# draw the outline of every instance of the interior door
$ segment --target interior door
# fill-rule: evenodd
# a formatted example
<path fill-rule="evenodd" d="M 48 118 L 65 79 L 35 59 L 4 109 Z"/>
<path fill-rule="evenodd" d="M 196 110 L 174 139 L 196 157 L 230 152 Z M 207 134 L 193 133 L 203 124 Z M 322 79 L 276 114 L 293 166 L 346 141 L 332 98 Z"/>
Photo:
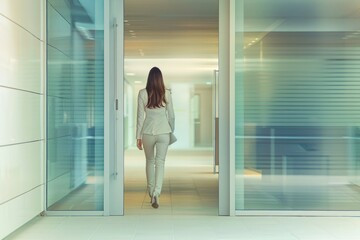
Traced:
<path fill-rule="evenodd" d="M 106 54 L 104 44 L 104 33 L 106 29 L 104 22 L 104 14 L 106 1 L 69 1 L 68 5 L 61 1 L 53 1 L 47 0 L 47 7 L 47 89 L 46 132 L 47 136 L 46 149 L 47 156 L 46 161 L 47 171 L 46 188 L 46 211 L 50 214 L 82 215 L 86 214 L 97 215 L 104 214 L 106 206 L 105 198 L 107 150 L 107 127 L 106 120 L 108 116 L 104 114 L 106 106 L 106 70 Z"/>

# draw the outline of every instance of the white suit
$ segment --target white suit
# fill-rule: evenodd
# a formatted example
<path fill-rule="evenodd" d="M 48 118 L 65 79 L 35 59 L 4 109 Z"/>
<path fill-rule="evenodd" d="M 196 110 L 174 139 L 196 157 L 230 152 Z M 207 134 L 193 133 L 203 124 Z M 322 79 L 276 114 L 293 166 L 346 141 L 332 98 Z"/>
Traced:
<path fill-rule="evenodd" d="M 137 124 L 136 135 L 137 139 L 142 139 L 146 160 L 146 168 L 148 191 L 150 196 L 154 195 L 159 196 L 161 191 L 164 173 L 164 165 L 170 138 L 170 133 L 174 131 L 175 123 L 175 118 L 170 90 L 166 90 L 165 97 L 167 102 L 165 107 L 151 109 L 146 107 L 148 101 L 148 97 L 146 89 L 141 89 L 138 95 Z M 154 154 L 154 150 L 156 150 L 156 155 Z"/>

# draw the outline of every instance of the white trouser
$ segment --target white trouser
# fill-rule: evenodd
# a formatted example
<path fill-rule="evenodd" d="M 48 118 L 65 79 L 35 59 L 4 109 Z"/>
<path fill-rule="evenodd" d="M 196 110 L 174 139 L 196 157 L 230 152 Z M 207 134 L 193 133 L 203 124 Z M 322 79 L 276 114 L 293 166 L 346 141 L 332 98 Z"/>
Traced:
<path fill-rule="evenodd" d="M 143 144 L 146 160 L 146 166 L 147 186 L 150 197 L 154 195 L 159 196 L 161 192 L 164 174 L 164 168 L 165 160 L 169 144 L 170 136 L 167 132 L 167 134 L 152 135 L 144 134 L 142 138 Z M 156 151 L 154 157 L 154 150 Z"/>

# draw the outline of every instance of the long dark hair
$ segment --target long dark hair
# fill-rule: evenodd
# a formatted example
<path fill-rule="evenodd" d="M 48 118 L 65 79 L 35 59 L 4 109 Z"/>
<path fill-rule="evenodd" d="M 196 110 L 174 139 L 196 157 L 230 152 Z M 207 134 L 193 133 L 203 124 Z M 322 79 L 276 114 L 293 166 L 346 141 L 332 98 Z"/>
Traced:
<path fill-rule="evenodd" d="M 165 97 L 165 88 L 161 71 L 158 67 L 154 67 L 149 71 L 146 88 L 148 96 L 148 102 L 146 106 L 146 107 L 151 108 L 157 108 L 164 107 L 164 103 L 165 105 L 167 103 Z"/>

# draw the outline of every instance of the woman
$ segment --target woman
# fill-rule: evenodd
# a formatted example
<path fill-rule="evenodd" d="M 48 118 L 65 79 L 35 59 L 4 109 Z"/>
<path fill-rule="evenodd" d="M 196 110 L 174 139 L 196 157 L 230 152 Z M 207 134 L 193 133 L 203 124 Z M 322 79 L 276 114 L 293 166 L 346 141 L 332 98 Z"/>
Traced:
<path fill-rule="evenodd" d="M 138 98 L 137 121 L 137 128 L 136 132 L 137 142 L 137 146 L 140 151 L 144 148 L 146 162 L 147 190 L 151 198 L 151 203 L 153 208 L 159 208 L 159 198 L 162 187 L 164 172 L 164 165 L 168 147 L 170 142 L 170 135 L 174 130 L 175 119 L 170 91 L 165 88 L 161 71 L 158 67 L 154 67 L 149 71 L 146 88 L 139 91 Z"/>

